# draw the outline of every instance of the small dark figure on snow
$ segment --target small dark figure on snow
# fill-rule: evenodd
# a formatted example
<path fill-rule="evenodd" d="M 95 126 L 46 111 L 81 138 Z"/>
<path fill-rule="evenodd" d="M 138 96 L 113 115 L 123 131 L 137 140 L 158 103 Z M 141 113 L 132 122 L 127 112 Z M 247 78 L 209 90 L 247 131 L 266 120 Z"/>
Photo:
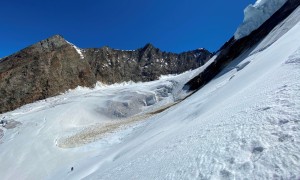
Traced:
<path fill-rule="evenodd" d="M 71 167 L 71 171 L 75 170 L 74 169 L 74 167 Z"/>

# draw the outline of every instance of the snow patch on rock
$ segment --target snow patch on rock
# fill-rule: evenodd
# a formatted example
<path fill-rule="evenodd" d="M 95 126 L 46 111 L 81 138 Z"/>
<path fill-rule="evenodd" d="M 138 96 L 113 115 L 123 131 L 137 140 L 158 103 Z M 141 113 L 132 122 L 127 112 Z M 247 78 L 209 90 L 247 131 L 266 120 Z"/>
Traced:
<path fill-rule="evenodd" d="M 244 37 L 250 34 L 250 33 L 258 28 L 268 19 L 280 8 L 282 7 L 287 0 L 257 0 L 255 4 L 254 5 L 250 4 L 249 6 L 245 8 L 244 13 L 244 18 L 243 22 L 238 28 L 234 35 L 235 39 L 239 39 Z"/>
<path fill-rule="evenodd" d="M 80 59 L 84 59 L 84 54 L 83 56 L 82 50 L 73 44 L 67 41 L 72 47 L 73 45 L 73 47 L 77 52 L 80 56 Z"/>

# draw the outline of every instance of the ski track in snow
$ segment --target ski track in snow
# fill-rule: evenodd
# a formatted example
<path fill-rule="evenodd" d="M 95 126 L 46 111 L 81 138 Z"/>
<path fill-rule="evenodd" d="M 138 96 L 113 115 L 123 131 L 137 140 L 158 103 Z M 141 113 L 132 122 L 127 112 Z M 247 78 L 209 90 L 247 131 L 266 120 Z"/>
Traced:
<path fill-rule="evenodd" d="M 4 130 L 0 129 L 0 142 L 1 144 L 1 139 L 4 135 L 3 131 Z"/>

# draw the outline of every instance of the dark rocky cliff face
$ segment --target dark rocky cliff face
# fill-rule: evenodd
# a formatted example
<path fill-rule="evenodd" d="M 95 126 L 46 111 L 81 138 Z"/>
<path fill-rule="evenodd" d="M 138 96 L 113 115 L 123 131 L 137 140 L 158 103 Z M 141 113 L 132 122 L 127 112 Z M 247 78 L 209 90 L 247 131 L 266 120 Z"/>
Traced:
<path fill-rule="evenodd" d="M 211 57 L 211 53 L 204 49 L 200 49 L 179 54 L 163 52 L 156 48 L 151 44 L 147 44 L 144 48 L 138 49 L 134 51 L 125 51 L 115 50 L 108 47 L 104 47 L 99 49 L 85 49 L 84 54 L 85 58 L 91 66 L 93 73 L 98 81 L 110 84 L 118 82 L 127 81 L 149 81 L 156 80 L 160 75 L 173 74 L 178 74 L 190 69 L 194 69 L 202 65 Z"/>
<path fill-rule="evenodd" d="M 204 71 L 191 80 L 185 85 L 184 89 L 192 91 L 198 90 L 205 85 L 210 81 L 219 73 L 223 70 L 223 68 L 240 55 L 247 50 L 254 46 L 258 43 L 272 31 L 276 26 L 290 15 L 300 4 L 300 0 L 288 0 L 280 9 L 263 24 L 256 30 L 249 35 L 243 38 L 236 40 L 232 37 L 229 41 L 224 44 L 218 52 L 218 56 L 213 63 L 208 66 Z"/>
<path fill-rule="evenodd" d="M 203 64 L 211 57 L 211 53 L 204 49 L 199 49 L 179 54 L 163 52 L 149 43 L 143 48 L 132 51 L 128 51 L 116 50 L 106 47 L 95 49 L 82 49 L 81 51 L 84 57 L 83 59 L 73 46 L 60 36 L 56 35 L 48 39 L 42 41 L 20 51 L 10 56 L 1 59 L 0 64 L 0 113 L 15 109 L 25 104 L 50 97 L 74 88 L 80 86 L 93 87 L 97 81 L 109 84 L 126 81 L 149 81 L 157 79 L 161 75 L 181 73 L 188 70 L 197 68 Z"/>

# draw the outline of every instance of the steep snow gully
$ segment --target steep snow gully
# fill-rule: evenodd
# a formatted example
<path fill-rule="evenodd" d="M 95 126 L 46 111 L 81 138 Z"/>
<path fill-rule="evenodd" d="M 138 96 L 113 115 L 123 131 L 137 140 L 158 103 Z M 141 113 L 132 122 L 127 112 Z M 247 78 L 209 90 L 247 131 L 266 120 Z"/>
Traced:
<path fill-rule="evenodd" d="M 211 81 L 197 92 L 190 94 L 182 90 L 185 83 L 201 72 L 215 60 L 217 54 L 201 68 L 178 75 L 165 76 L 156 81 L 144 83 L 131 83 L 106 86 L 100 84 L 93 89 L 79 87 L 64 94 L 24 106 L 14 111 L 0 114 L 0 175 L 1 179 L 194 179 L 300 179 L 300 40 L 300 8 L 298 7 L 289 17 L 279 24 L 259 43 L 239 56 Z M 108 130 L 103 130 L 109 126 Z"/>

